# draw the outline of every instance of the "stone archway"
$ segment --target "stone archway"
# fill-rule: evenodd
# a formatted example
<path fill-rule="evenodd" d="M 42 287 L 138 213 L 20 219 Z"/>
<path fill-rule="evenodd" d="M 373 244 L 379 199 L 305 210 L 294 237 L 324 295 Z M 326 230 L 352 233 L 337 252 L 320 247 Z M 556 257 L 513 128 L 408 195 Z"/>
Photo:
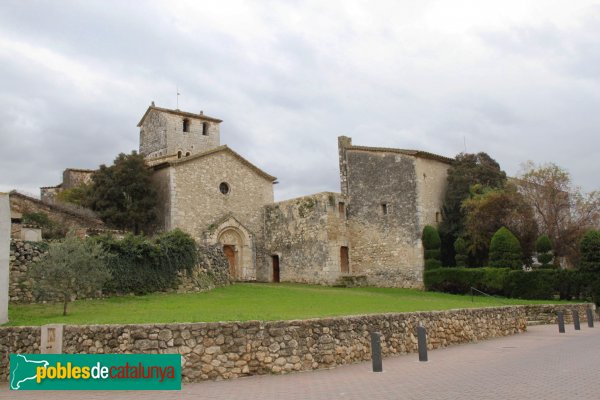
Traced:
<path fill-rule="evenodd" d="M 243 234 L 237 229 L 233 227 L 227 227 L 218 234 L 218 241 L 223 247 L 223 251 L 229 263 L 229 273 L 234 280 L 243 278 L 242 273 L 242 263 L 244 259 L 244 251 L 246 245 Z"/>

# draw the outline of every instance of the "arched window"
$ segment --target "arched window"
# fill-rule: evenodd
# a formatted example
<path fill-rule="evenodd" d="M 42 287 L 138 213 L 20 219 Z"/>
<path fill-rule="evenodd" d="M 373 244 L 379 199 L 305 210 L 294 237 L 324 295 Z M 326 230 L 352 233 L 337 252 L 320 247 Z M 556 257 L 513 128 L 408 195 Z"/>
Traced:
<path fill-rule="evenodd" d="M 178 159 L 182 157 L 182 151 L 178 151 L 177 153 L 177 157 Z"/>
<path fill-rule="evenodd" d="M 190 156 L 191 153 L 189 151 L 185 153 L 186 158 L 187 157 Z"/>

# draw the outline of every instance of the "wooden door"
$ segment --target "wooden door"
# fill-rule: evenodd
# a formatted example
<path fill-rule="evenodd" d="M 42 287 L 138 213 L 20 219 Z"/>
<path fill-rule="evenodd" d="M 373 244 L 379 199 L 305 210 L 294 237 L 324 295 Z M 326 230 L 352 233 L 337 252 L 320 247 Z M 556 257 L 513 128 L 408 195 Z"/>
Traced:
<path fill-rule="evenodd" d="M 279 256 L 277 255 L 273 255 L 272 257 L 273 277 L 273 282 L 280 282 L 280 275 Z"/>
<path fill-rule="evenodd" d="M 340 264 L 341 272 L 344 273 L 349 273 L 349 251 L 348 247 L 344 246 L 343 245 L 340 249 Z"/>
<path fill-rule="evenodd" d="M 224 245 L 223 247 L 223 251 L 228 261 L 229 265 L 229 273 L 232 278 L 236 278 L 236 263 L 235 246 L 231 245 Z"/>

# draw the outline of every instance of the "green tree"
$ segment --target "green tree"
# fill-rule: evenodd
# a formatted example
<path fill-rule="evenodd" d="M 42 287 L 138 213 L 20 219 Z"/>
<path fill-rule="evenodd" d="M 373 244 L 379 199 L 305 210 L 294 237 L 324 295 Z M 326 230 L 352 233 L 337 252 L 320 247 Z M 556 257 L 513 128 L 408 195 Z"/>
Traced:
<path fill-rule="evenodd" d="M 546 235 L 542 235 L 537 239 L 536 243 L 537 259 L 541 264 L 541 268 L 549 268 L 551 263 L 553 259 L 552 250 L 552 244 L 550 238 Z"/>
<path fill-rule="evenodd" d="M 522 246 L 524 256 L 523 261 L 526 265 L 531 265 L 537 233 L 537 226 L 532 209 L 513 184 L 508 183 L 502 188 L 493 189 L 482 188 L 478 185 L 472 187 L 472 197 L 463 202 L 463 210 L 466 214 L 465 221 L 465 234 L 469 241 L 468 251 L 472 265 L 479 267 L 483 266 L 487 263 L 490 241 L 497 230 L 504 226 L 515 234 Z"/>
<path fill-rule="evenodd" d="M 422 235 L 422 241 L 424 249 L 425 269 L 428 270 L 437 268 L 441 267 L 440 254 L 440 250 L 441 242 L 440 237 L 436 228 L 430 225 L 424 227 Z"/>
<path fill-rule="evenodd" d="M 570 174 L 565 170 L 554 164 L 536 165 L 529 161 L 523 166 L 523 170 L 516 181 L 520 193 L 522 193 L 534 211 L 540 230 L 548 235 L 554 247 L 555 263 L 560 264 L 561 259 L 573 266 L 578 265 L 579 253 L 579 243 L 584 233 L 589 229 L 597 228 L 600 224 L 600 191 L 585 193 L 579 188 L 573 185 Z"/>
<path fill-rule="evenodd" d="M 130 230 L 137 234 L 143 229 L 149 229 L 156 218 L 157 195 L 151 184 L 151 170 L 146 167 L 143 156 L 134 151 L 130 155 L 120 154 L 115 160 L 113 165 L 108 167 L 103 164 L 92 176 L 92 185 L 90 189 L 90 206 L 105 222 L 118 228 Z"/>
<path fill-rule="evenodd" d="M 595 272 L 600 272 L 600 230 L 592 230 L 587 231 L 584 235 L 580 243 L 581 258 L 580 269 L 584 271 Z"/>
<path fill-rule="evenodd" d="M 490 266 L 500 268 L 520 269 L 522 265 L 522 253 L 520 243 L 514 234 L 505 227 L 501 227 L 493 236 L 491 240 L 489 254 Z"/>
<path fill-rule="evenodd" d="M 439 229 L 442 242 L 442 261 L 444 265 L 454 265 L 454 243 L 458 237 L 462 236 L 464 232 L 465 213 L 462 207 L 462 202 L 470 196 L 471 187 L 478 184 L 483 187 L 496 188 L 503 187 L 506 181 L 506 174 L 500 168 L 499 164 L 486 153 L 481 152 L 477 154 L 468 154 L 462 153 L 456 156 L 455 161 L 449 169 L 447 178 L 448 184 L 442 208 L 443 219 Z"/>
<path fill-rule="evenodd" d="M 63 305 L 63 315 L 67 315 L 67 306 L 74 296 L 94 296 L 99 292 L 106 281 L 111 278 L 107 266 L 108 256 L 101 245 L 90 240 L 85 240 L 69 235 L 64 241 L 50 244 L 48 252 L 42 259 L 31 266 L 29 273 L 34 283 L 34 288 L 40 297 L 48 300 L 61 301 Z"/>

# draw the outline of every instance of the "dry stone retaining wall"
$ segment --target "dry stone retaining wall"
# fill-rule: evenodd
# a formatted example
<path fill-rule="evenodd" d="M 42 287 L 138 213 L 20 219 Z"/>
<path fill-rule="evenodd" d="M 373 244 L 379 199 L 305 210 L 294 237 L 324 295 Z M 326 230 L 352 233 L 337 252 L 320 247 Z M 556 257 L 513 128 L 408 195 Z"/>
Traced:
<path fill-rule="evenodd" d="M 511 306 L 490 308 L 408 313 L 382 314 L 306 320 L 263 322 L 259 321 L 237 322 L 132 325 L 65 326 L 63 335 L 63 353 L 150 353 L 182 354 L 183 360 L 183 382 L 225 379 L 261 374 L 274 374 L 328 368 L 370 359 L 370 332 L 377 331 L 382 333 L 382 352 L 384 356 L 417 352 L 416 328 L 420 323 L 427 328 L 429 349 L 505 336 L 526 331 L 526 320 L 551 313 L 559 309 L 578 309 L 585 322 L 585 309 L 589 304 L 570 306 Z M 0 327 L 0 379 L 7 379 L 8 354 L 13 353 L 39 353 L 40 327 Z"/>

